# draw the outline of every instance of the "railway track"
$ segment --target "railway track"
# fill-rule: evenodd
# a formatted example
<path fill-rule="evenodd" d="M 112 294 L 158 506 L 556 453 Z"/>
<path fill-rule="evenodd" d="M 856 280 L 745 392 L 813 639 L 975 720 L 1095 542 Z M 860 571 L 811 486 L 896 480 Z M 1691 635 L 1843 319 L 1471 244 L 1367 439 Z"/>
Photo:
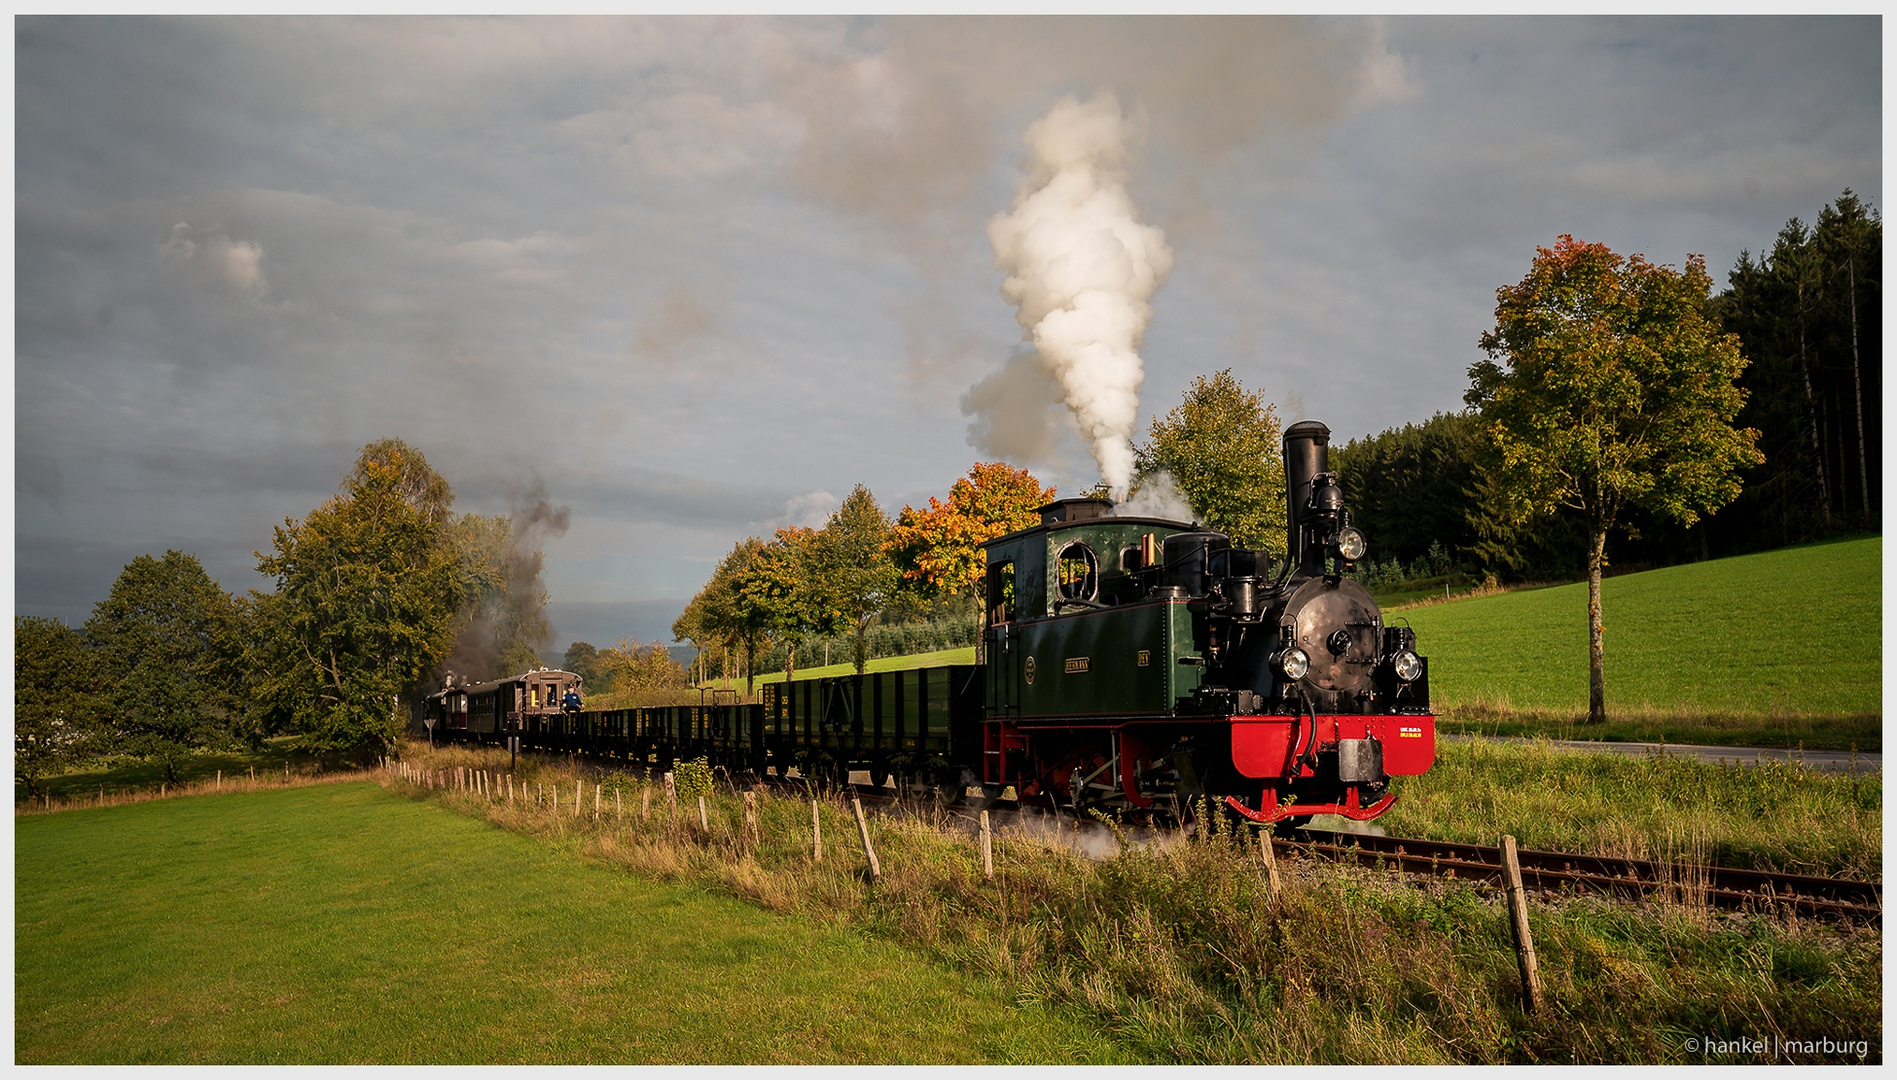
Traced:
<path fill-rule="evenodd" d="M 1878 920 L 1882 915 L 1881 883 L 1735 868 L 1527 850 L 1517 851 L 1524 886 L 1544 891 L 1583 890 L 1638 897 L 1663 896 L 1725 908 L 1792 911 L 1802 915 L 1859 920 Z M 1296 838 L 1274 838 L 1275 850 L 1288 858 L 1313 857 L 1380 867 L 1411 874 L 1498 883 L 1504 878 L 1500 847 L 1355 834 L 1310 833 Z"/>
<path fill-rule="evenodd" d="M 1588 891 L 1637 898 L 1668 898 L 1728 909 L 1793 912 L 1808 917 L 1872 922 L 1882 919 L 1882 883 L 1735 868 L 1518 849 L 1518 861 L 1525 887 L 1543 892 Z M 1415 875 L 1501 885 L 1504 874 L 1500 847 L 1373 835 L 1302 830 L 1293 835 L 1273 837 L 1274 851 L 1281 860 L 1316 859 L 1351 863 Z M 930 803 L 911 795 L 894 794 L 887 788 L 852 784 L 843 789 L 860 798 L 867 808 L 920 810 Z M 956 804 L 935 804 L 945 814 L 972 818 L 977 811 Z M 999 816 L 1019 814 L 1021 804 L 1000 802 L 989 809 Z M 802 781 L 770 778 L 769 785 L 802 790 Z M 1080 830 L 1105 828 L 1094 821 L 1075 822 Z"/>

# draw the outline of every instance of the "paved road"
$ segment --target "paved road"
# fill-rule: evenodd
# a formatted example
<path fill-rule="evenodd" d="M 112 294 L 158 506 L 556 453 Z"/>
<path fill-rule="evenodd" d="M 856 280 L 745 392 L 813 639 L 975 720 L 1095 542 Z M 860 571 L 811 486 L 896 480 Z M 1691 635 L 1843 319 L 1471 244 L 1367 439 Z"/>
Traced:
<path fill-rule="evenodd" d="M 1854 757 L 1850 752 L 1817 750 L 1789 750 L 1781 748 L 1714 746 L 1651 743 L 1548 740 L 1554 746 L 1587 751 L 1624 754 L 1662 753 L 1687 755 L 1710 763 L 1726 762 L 1752 765 L 1767 759 L 1793 760 L 1813 769 L 1838 772 L 1881 773 L 1881 752 L 1859 752 Z M 1523 742 L 1531 740 L 1473 735 L 1443 734 L 1443 740 L 1480 739 L 1508 742 Z"/>

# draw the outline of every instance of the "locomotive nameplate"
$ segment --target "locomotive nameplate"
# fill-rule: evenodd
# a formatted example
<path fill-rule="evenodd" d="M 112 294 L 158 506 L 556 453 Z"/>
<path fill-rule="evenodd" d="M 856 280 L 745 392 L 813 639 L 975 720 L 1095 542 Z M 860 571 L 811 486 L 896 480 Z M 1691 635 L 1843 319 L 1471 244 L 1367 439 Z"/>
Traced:
<path fill-rule="evenodd" d="M 1069 674 L 1087 673 L 1090 669 L 1090 657 L 1066 658 L 1064 671 Z"/>
<path fill-rule="evenodd" d="M 1137 654 L 1137 666 L 1146 667 L 1150 665 L 1151 654 L 1150 650 L 1139 650 Z"/>
<path fill-rule="evenodd" d="M 1025 659 L 1024 668 L 1024 676 L 1025 682 L 1031 685 L 1034 682 L 1036 673 L 1036 658 L 1030 655 Z"/>

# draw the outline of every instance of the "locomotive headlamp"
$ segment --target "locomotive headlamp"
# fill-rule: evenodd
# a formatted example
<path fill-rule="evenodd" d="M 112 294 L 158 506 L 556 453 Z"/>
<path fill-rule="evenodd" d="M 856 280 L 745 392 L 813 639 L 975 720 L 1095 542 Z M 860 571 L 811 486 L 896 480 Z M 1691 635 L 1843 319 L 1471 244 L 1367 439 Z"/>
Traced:
<path fill-rule="evenodd" d="M 1398 678 L 1406 682 L 1413 681 L 1421 676 L 1423 668 L 1421 660 L 1412 652 L 1405 649 L 1396 653 L 1392 659 L 1392 666 Z"/>
<path fill-rule="evenodd" d="M 1275 657 L 1278 668 L 1287 679 L 1296 680 L 1303 678 L 1308 672 L 1310 665 L 1309 657 L 1302 649 L 1291 647 L 1283 650 Z"/>
<path fill-rule="evenodd" d="M 1362 533 L 1351 527 L 1346 527 L 1338 533 L 1336 541 L 1338 553 L 1344 560 L 1352 562 L 1360 560 L 1366 552 L 1367 545 Z"/>

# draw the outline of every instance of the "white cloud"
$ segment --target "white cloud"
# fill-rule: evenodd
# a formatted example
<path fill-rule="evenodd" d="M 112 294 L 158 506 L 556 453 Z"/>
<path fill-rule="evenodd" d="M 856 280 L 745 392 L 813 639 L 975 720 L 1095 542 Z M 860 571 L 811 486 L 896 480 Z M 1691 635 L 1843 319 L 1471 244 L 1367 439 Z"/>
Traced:
<path fill-rule="evenodd" d="M 237 294 L 260 298 L 269 288 L 262 271 L 263 250 L 258 244 L 246 241 L 234 241 L 218 230 L 195 230 L 186 222 L 177 222 L 166 239 L 155 246 L 165 263 Z M 204 239 L 193 239 L 194 233 Z"/>
<path fill-rule="evenodd" d="M 1379 16 L 1368 20 L 1369 32 L 1358 74 L 1359 85 L 1354 99 L 1362 107 L 1385 102 L 1398 102 L 1414 97 L 1423 91 L 1413 80 L 1409 62 L 1400 54 L 1390 49 L 1386 42 L 1386 22 Z"/>
<path fill-rule="evenodd" d="M 796 496 L 787 501 L 781 523 L 808 528 L 822 528 L 832 513 L 841 506 L 841 499 L 827 491 L 818 490 Z"/>

